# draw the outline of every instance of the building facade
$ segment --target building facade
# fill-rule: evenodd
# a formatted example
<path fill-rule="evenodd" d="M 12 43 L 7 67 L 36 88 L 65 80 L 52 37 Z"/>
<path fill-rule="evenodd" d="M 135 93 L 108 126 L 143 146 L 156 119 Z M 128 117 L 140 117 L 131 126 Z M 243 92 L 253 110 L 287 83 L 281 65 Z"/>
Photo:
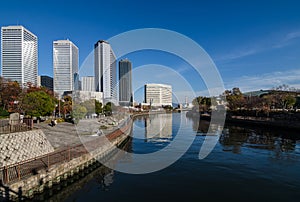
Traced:
<path fill-rule="evenodd" d="M 90 100 L 94 100 L 92 99 L 99 101 L 101 103 L 103 103 L 103 93 L 101 92 L 83 91 L 73 91 L 72 93 L 72 97 L 74 101 L 74 102 L 79 103 Z"/>
<path fill-rule="evenodd" d="M 119 61 L 119 104 L 123 106 L 131 106 L 133 102 L 132 80 L 132 64 L 128 59 L 124 59 Z"/>
<path fill-rule="evenodd" d="M 152 106 L 172 106 L 172 87 L 171 85 L 161 84 L 146 84 L 144 90 L 145 88 L 145 102 L 150 104 Z"/>
<path fill-rule="evenodd" d="M 71 91 L 76 90 L 77 87 L 78 89 L 79 84 L 75 83 L 79 81 L 78 70 L 78 59 L 79 61 L 78 53 L 78 49 L 76 45 L 70 41 L 68 40 L 59 40 L 53 42 L 53 77 L 54 75 L 53 82 L 53 86 L 54 90 L 59 96 L 63 95 L 64 91 Z"/>
<path fill-rule="evenodd" d="M 28 30 L 22 26 L 8 26 L 1 28 L 1 58 L 2 76 L 13 81 L 17 81 L 21 86 L 25 86 L 29 82 L 34 85 L 37 85 L 38 58 L 38 40 L 36 36 Z"/>
<path fill-rule="evenodd" d="M 95 92 L 95 77 L 93 76 L 84 76 L 86 77 L 81 77 L 81 90 L 84 91 L 88 91 Z"/>
<path fill-rule="evenodd" d="M 101 40 L 100 40 L 95 44 L 94 49 L 94 61 L 95 83 L 95 88 L 96 92 L 103 92 L 103 95 L 104 103 L 108 102 L 112 102 L 116 104 L 117 104 L 117 100 L 116 79 L 116 58 L 114 53 L 109 43 L 105 41 Z"/>
<path fill-rule="evenodd" d="M 40 88 L 40 86 L 48 88 L 48 89 L 53 91 L 53 78 L 48 76 L 38 76 L 37 82 L 37 86 L 39 86 Z"/>

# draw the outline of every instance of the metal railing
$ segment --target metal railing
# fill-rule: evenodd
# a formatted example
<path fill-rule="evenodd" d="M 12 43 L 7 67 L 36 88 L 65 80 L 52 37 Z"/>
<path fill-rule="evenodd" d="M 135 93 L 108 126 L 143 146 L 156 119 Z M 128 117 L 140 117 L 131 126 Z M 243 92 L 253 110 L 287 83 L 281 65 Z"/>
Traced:
<path fill-rule="evenodd" d="M 24 118 L 22 121 L 22 123 L 20 123 L 13 125 L 9 123 L 9 120 L 1 120 L 0 123 L 0 134 L 4 134 L 16 132 L 22 132 L 30 130 L 34 129 L 33 128 L 33 120 L 28 118 Z"/>
<path fill-rule="evenodd" d="M 107 138 L 110 142 L 111 141 L 123 134 L 130 128 L 130 123 L 126 123 L 128 124 L 120 128 L 105 136 L 101 136 L 95 140 L 90 141 L 85 143 L 85 145 L 81 144 L 73 146 L 59 150 L 34 158 L 30 159 L 17 163 L 6 166 L 0 168 L 0 180 L 5 184 L 12 183 L 30 176 L 38 174 L 39 170 L 48 169 L 50 166 L 57 165 L 70 161 L 83 155 L 88 153 L 93 150 L 98 148 L 103 144 L 104 140 L 103 138 Z M 88 145 L 89 151 L 85 150 Z"/>

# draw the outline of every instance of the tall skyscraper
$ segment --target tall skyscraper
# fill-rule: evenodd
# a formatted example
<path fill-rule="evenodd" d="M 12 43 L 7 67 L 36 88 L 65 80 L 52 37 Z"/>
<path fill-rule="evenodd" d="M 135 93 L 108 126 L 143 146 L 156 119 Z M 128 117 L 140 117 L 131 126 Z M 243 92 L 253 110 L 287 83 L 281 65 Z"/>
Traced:
<path fill-rule="evenodd" d="M 84 91 L 88 91 L 93 92 L 95 91 L 95 77 L 91 76 L 88 76 L 80 78 L 82 79 L 82 89 L 80 90 Z"/>
<path fill-rule="evenodd" d="M 2 27 L 1 32 L 1 56 L 2 76 L 11 80 L 16 81 L 22 86 L 29 82 L 33 84 L 33 85 L 37 85 L 38 58 L 38 40 L 36 36 L 28 30 L 22 26 L 8 26 L 6 27 Z"/>
<path fill-rule="evenodd" d="M 128 106 L 132 105 L 133 101 L 132 84 L 132 64 L 128 59 L 124 59 L 124 60 L 119 61 L 119 101 L 120 105 L 124 106 Z"/>
<path fill-rule="evenodd" d="M 146 84 L 145 87 L 145 102 L 150 104 L 153 106 L 172 106 L 172 87 L 171 85 L 161 84 Z"/>
<path fill-rule="evenodd" d="M 60 95 L 60 96 L 63 95 L 64 91 L 70 91 L 77 90 L 78 87 L 79 85 L 75 83 L 79 81 L 78 72 L 78 62 L 79 58 L 78 54 L 78 50 L 77 46 L 72 43 L 71 41 L 67 40 L 58 40 L 53 42 L 53 73 L 54 79 L 53 83 L 54 87 L 54 91 Z"/>
<path fill-rule="evenodd" d="M 95 44 L 94 49 L 95 47 L 94 54 L 94 61 L 95 83 L 95 90 L 98 92 L 103 92 L 103 98 L 105 103 L 108 102 L 112 102 L 116 104 L 117 104 L 116 78 L 116 58 L 114 53 L 109 43 L 105 41 L 101 40 L 100 40 Z"/>

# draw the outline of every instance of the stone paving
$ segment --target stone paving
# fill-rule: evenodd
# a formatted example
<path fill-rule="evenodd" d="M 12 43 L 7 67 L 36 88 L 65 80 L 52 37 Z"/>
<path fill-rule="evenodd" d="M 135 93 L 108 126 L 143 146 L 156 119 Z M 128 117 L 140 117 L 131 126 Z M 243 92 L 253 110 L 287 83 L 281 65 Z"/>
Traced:
<path fill-rule="evenodd" d="M 43 122 L 35 125 L 33 126 L 42 130 L 48 140 L 55 149 L 80 144 L 84 141 L 84 142 L 93 139 L 93 136 L 97 136 L 109 133 L 118 128 L 119 124 L 129 116 L 125 115 L 115 115 L 117 116 L 103 117 L 96 119 L 88 119 L 80 120 L 77 125 L 70 123 L 65 122 L 59 123 L 53 127 L 48 124 Z M 84 136 L 84 138 L 81 137 Z"/>
<path fill-rule="evenodd" d="M 44 133 L 47 139 L 55 149 L 61 147 L 67 147 L 75 144 L 79 144 L 80 142 L 75 125 L 71 123 L 67 123 L 67 122 L 60 123 L 53 127 L 48 124 L 44 122 L 37 124 L 34 125 L 35 128 L 41 129 Z"/>

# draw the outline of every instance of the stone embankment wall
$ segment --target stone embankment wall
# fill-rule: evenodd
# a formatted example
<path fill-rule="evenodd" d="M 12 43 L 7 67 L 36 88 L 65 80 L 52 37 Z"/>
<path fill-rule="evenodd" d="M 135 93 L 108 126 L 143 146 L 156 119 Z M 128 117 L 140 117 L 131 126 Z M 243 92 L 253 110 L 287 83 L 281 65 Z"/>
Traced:
<path fill-rule="evenodd" d="M 0 167 L 9 165 L 13 164 L 40 156 L 54 151 L 54 150 L 50 143 L 46 138 L 42 130 L 31 130 L 33 131 L 19 132 L 7 134 L 1 134 L 0 137 Z"/>
<path fill-rule="evenodd" d="M 94 151 L 83 155 L 70 161 L 62 163 L 58 165 L 54 165 L 46 170 L 41 170 L 35 175 L 9 185 L 9 189 L 13 191 L 11 192 L 18 193 L 19 188 L 23 189 L 22 190 L 23 196 L 30 198 L 36 193 L 42 192 L 46 188 L 51 188 L 54 184 L 58 184 L 62 180 L 66 179 L 73 176 L 74 174 L 78 173 L 93 164 L 98 160 L 102 159 L 103 160 L 107 159 L 108 161 L 110 155 L 116 150 L 115 148 L 123 143 L 128 140 L 129 135 L 131 131 L 131 125 L 128 130 L 119 136 L 110 142 L 110 144 L 102 145 Z M 12 200 L 16 200 L 18 196 L 13 194 L 10 196 Z"/>

